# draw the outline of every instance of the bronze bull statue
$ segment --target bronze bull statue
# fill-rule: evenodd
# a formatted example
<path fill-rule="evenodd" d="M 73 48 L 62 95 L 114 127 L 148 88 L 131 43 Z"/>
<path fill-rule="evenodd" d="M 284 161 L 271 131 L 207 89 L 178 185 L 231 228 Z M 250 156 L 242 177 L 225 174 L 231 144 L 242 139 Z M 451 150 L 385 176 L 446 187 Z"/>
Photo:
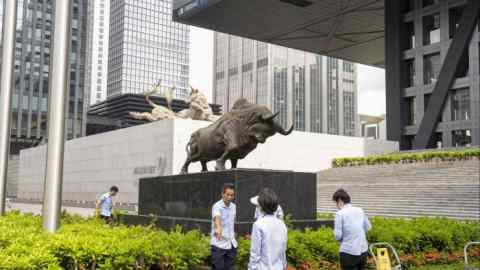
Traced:
<path fill-rule="evenodd" d="M 277 132 L 283 135 L 289 135 L 293 129 L 293 124 L 289 130 L 284 130 L 275 118 L 279 113 L 273 114 L 267 107 L 253 104 L 244 99 L 236 101 L 231 111 L 225 114 L 212 124 L 193 133 L 187 147 L 187 158 L 182 168 L 181 173 L 187 173 L 190 163 L 200 161 L 202 166 L 202 172 L 207 170 L 207 162 L 216 160 L 215 170 L 225 170 L 225 161 L 230 159 L 232 168 L 237 168 L 237 160 L 245 158 L 252 151 L 256 148 L 258 143 L 264 143 L 268 137 L 272 136 Z"/>

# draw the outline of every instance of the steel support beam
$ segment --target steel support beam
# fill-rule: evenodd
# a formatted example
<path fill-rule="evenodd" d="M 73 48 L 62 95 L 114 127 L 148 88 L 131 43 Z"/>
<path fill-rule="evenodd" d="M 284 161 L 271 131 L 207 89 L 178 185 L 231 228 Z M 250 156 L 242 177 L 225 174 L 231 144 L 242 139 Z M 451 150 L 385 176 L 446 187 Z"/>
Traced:
<path fill-rule="evenodd" d="M 6 0 L 5 2 L 3 18 L 2 56 L 0 84 L 0 215 L 5 215 L 5 208 L 7 180 L 11 130 L 10 128 L 11 114 L 12 93 L 15 88 L 15 74 L 14 70 L 15 58 L 15 44 L 16 24 L 17 4 L 17 0 Z"/>
<path fill-rule="evenodd" d="M 386 95 L 386 108 L 387 140 L 398 141 L 401 149 L 405 148 L 402 138 L 402 129 L 404 125 L 402 114 L 403 101 L 402 94 L 402 74 L 404 74 L 402 67 L 403 58 L 402 57 L 402 37 L 404 36 L 402 31 L 403 17 L 403 6 L 406 1 L 385 1 L 385 39 Z"/>
<path fill-rule="evenodd" d="M 468 0 L 459 23 L 459 26 L 452 40 L 445 59 L 443 63 L 431 96 L 428 106 L 418 130 L 413 145 L 413 149 L 423 149 L 427 148 L 438 123 L 437 120 L 441 114 L 450 89 L 454 81 L 456 72 L 462 57 L 468 48 L 470 42 L 477 22 L 480 10 L 480 0 Z"/>
<path fill-rule="evenodd" d="M 43 204 L 43 226 L 46 231 L 50 232 L 54 232 L 58 229 L 60 222 L 62 195 L 63 169 L 64 153 L 65 130 L 66 102 L 69 87 L 68 80 L 70 66 L 69 61 L 70 33 L 71 29 L 71 7 L 73 1 L 67 0 L 55 0 L 55 17 L 53 49 L 50 63 L 49 96 L 48 133 L 47 158 Z"/>

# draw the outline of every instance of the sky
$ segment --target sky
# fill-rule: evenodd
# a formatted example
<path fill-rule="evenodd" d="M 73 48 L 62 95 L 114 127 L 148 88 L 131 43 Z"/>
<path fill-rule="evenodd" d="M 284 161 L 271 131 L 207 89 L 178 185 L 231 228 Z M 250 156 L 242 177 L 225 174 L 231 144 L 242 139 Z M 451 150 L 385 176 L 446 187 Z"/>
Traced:
<path fill-rule="evenodd" d="M 195 27 L 191 27 L 190 34 L 190 82 L 192 86 L 201 90 L 207 97 L 212 102 L 213 64 L 213 31 Z M 385 73 L 383 69 L 358 64 L 358 108 L 358 114 L 377 115 L 385 114 Z"/>

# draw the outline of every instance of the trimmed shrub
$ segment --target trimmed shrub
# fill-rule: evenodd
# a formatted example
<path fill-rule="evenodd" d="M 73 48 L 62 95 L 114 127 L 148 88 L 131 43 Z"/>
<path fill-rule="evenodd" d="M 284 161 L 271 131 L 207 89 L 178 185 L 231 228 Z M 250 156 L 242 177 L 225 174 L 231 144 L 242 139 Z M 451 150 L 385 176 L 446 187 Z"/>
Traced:
<path fill-rule="evenodd" d="M 411 152 L 375 156 L 363 157 L 354 157 L 336 158 L 332 160 L 332 167 L 361 166 L 366 165 L 387 164 L 391 164 L 407 162 L 409 163 L 414 162 L 423 161 L 440 160 L 444 161 L 449 160 L 463 160 L 475 158 L 480 158 L 480 148 L 475 148 L 473 149 L 462 150 L 442 151 Z"/>
<path fill-rule="evenodd" d="M 0 269 L 18 269 L 22 270 L 39 269 L 149 269 L 153 266 L 163 270 L 176 269 L 195 269 L 208 263 L 210 252 L 209 238 L 196 231 L 183 232 L 179 227 L 170 232 L 158 230 L 150 226 L 146 227 L 135 226 L 131 227 L 121 226 L 111 227 L 96 219 L 86 219 L 72 215 L 63 215 L 61 228 L 56 234 L 50 234 L 43 231 L 40 217 L 14 212 L 0 218 Z M 372 218 L 373 227 L 368 236 L 369 242 L 389 242 L 395 247 L 407 264 L 414 265 L 449 263 L 461 260 L 463 247 L 467 242 L 480 240 L 480 227 L 478 222 L 470 222 L 437 218 L 395 219 L 389 218 Z M 339 247 L 330 228 L 303 231 L 289 230 L 287 257 L 290 264 L 298 269 L 337 269 Z M 249 259 L 250 239 L 246 236 L 239 239 L 237 262 L 239 269 L 245 269 Z M 480 254 L 478 249 L 475 254 Z"/>

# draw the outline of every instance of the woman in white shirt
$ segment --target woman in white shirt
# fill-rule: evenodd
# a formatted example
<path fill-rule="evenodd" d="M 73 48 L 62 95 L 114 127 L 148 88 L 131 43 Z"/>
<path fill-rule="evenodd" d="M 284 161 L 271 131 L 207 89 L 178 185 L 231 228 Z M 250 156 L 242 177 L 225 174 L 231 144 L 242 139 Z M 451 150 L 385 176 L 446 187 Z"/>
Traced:
<path fill-rule="evenodd" d="M 287 229 L 283 221 L 275 216 L 274 215 L 278 208 L 278 197 L 271 189 L 263 189 L 258 196 L 258 202 L 262 216 L 253 225 L 251 240 L 250 260 L 248 267 L 249 270 L 283 270 L 287 269 L 286 251 L 287 243 Z"/>

